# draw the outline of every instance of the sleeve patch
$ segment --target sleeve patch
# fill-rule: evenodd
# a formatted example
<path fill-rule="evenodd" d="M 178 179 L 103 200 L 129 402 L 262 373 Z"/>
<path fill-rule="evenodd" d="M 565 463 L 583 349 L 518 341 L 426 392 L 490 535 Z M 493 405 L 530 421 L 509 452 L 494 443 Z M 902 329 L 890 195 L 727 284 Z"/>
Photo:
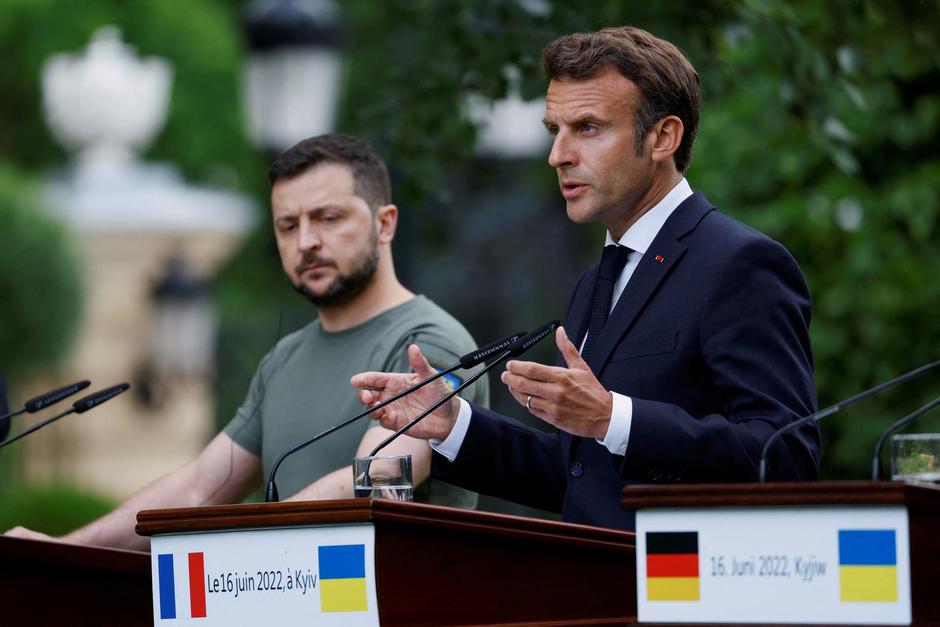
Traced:
<path fill-rule="evenodd" d="M 459 377 L 451 373 L 447 373 L 442 377 L 448 386 L 453 391 L 463 383 L 463 380 Z M 437 369 L 436 370 L 441 373 L 442 369 Z"/>

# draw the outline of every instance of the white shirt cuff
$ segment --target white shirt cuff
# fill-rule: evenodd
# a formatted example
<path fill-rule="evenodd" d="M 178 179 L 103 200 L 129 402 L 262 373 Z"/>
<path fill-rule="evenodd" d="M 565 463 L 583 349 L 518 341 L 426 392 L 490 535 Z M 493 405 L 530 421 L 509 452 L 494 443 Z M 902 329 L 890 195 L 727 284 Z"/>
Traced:
<path fill-rule="evenodd" d="M 612 401 L 612 409 L 610 421 L 607 432 L 603 440 L 597 438 L 596 441 L 604 446 L 613 454 L 623 456 L 626 452 L 632 424 L 632 398 L 611 391 Z"/>
<path fill-rule="evenodd" d="M 458 397 L 460 407 L 456 421 L 450 433 L 444 440 L 432 439 L 428 440 L 431 448 L 452 462 L 456 459 L 468 429 L 472 413 L 472 410 L 469 403 L 462 398 Z"/>

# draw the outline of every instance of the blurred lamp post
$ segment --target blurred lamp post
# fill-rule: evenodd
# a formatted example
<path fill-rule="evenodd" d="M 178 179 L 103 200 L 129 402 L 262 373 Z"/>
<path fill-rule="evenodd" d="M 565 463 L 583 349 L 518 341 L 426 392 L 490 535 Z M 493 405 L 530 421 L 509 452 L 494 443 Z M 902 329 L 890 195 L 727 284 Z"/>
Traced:
<path fill-rule="evenodd" d="M 216 327 L 216 321 L 206 281 L 193 277 L 182 257 L 174 256 L 168 261 L 163 274 L 155 283 L 151 291 L 154 318 L 151 350 L 154 374 L 159 378 L 183 378 L 208 375 L 212 366 Z"/>
<path fill-rule="evenodd" d="M 333 130 L 339 94 L 342 63 L 342 48 L 345 31 L 340 11 L 331 0 L 255 0 L 246 9 L 243 17 L 249 52 L 243 79 L 243 101 L 245 105 L 248 134 L 255 146 L 265 151 L 280 152 L 303 138 Z"/>

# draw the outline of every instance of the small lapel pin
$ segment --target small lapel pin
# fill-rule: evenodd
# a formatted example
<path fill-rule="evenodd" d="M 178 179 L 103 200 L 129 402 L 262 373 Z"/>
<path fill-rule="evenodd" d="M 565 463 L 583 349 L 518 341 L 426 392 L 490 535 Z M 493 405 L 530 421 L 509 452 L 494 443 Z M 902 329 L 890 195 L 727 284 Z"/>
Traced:
<path fill-rule="evenodd" d="M 656 255 L 655 257 L 655 261 L 658 263 L 663 263 L 664 259 L 665 258 L 661 255 Z"/>

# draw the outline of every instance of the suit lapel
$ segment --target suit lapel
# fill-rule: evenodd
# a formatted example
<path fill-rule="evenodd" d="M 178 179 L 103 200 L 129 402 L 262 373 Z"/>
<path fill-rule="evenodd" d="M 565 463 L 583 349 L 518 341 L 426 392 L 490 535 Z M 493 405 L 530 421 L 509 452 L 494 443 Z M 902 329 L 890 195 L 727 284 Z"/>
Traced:
<path fill-rule="evenodd" d="M 679 205 L 663 226 L 640 261 L 599 337 L 588 362 L 595 375 L 599 376 L 616 345 L 633 324 L 659 286 L 683 257 L 688 248 L 678 240 L 692 230 L 713 207 L 701 193 L 695 193 Z"/>
<path fill-rule="evenodd" d="M 664 241 L 662 230 L 641 260 L 625 288 L 596 343 L 588 362 L 593 372 L 599 375 L 613 349 L 630 327 L 660 284 L 685 253 L 686 247 L 674 240 Z M 658 263 L 655 256 L 659 256 L 664 260 Z"/>
<path fill-rule="evenodd" d="M 586 334 L 589 324 L 591 296 L 595 286 L 598 267 L 595 263 L 588 271 L 584 279 L 580 282 L 572 299 L 571 309 L 565 322 L 566 328 L 572 341 L 576 347 L 580 347 Z M 560 363 L 565 363 L 562 359 Z"/>

